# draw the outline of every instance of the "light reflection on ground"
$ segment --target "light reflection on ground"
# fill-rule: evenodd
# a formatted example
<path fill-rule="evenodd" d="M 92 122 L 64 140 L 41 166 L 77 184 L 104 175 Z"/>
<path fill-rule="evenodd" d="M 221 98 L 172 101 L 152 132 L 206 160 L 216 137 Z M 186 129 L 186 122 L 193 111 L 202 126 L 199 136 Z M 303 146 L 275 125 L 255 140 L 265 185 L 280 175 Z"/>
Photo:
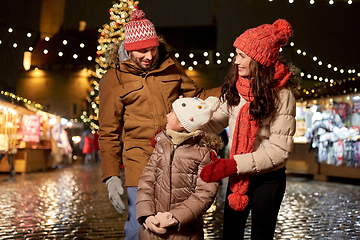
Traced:
<path fill-rule="evenodd" d="M 105 184 L 101 182 L 101 175 L 99 166 L 84 166 L 79 163 L 59 169 L 22 175 L 18 174 L 16 182 L 5 182 L 7 174 L 0 174 L 0 211 L 1 215 L 0 226 L 0 239 L 97 239 L 101 238 L 114 239 L 124 239 L 123 228 L 127 215 L 118 214 L 114 209 L 109 200 Z M 275 235 L 275 239 L 357 239 L 360 232 L 360 186 L 336 183 L 310 181 L 303 178 L 288 178 L 286 193 L 280 211 Z M 223 207 L 227 181 L 224 179 L 215 202 L 204 216 L 204 227 L 205 239 L 221 239 L 222 229 Z M 250 239 L 250 216 L 247 226 L 245 239 Z"/>

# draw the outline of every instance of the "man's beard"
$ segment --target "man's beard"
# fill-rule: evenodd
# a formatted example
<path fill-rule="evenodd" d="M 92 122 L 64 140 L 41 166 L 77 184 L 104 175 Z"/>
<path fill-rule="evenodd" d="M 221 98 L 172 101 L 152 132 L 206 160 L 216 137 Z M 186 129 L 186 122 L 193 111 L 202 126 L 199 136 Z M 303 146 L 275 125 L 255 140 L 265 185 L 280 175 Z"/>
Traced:
<path fill-rule="evenodd" d="M 133 52 L 129 52 L 129 55 L 132 60 L 143 70 L 146 72 L 149 71 L 156 69 L 158 65 L 160 57 L 159 54 L 158 50 L 156 54 L 153 58 L 150 65 L 147 67 L 145 67 L 141 66 L 141 61 L 138 59 L 134 59 L 134 57 L 132 53 Z"/>
<path fill-rule="evenodd" d="M 149 71 L 156 69 L 157 66 L 159 62 L 159 57 L 160 59 L 159 54 L 159 52 L 157 52 L 153 59 L 153 60 L 150 66 L 146 69 L 142 68 L 144 69 L 142 70 Z"/>

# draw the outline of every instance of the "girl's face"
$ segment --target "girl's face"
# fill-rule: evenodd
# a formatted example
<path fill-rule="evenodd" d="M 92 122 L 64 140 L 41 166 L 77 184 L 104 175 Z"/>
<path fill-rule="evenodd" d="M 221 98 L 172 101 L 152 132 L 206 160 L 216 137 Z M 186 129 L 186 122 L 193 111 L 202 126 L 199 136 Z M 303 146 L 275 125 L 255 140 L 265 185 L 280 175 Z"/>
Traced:
<path fill-rule="evenodd" d="M 183 130 L 183 126 L 182 125 L 178 119 L 173 109 L 171 112 L 166 115 L 167 119 L 166 129 L 168 130 L 169 129 L 174 131 L 178 131 Z"/>
<path fill-rule="evenodd" d="M 244 52 L 237 48 L 236 49 L 236 53 L 235 60 L 234 62 L 237 67 L 238 71 L 238 75 L 246 78 L 247 77 L 250 75 L 250 66 L 251 58 L 244 53 Z"/>

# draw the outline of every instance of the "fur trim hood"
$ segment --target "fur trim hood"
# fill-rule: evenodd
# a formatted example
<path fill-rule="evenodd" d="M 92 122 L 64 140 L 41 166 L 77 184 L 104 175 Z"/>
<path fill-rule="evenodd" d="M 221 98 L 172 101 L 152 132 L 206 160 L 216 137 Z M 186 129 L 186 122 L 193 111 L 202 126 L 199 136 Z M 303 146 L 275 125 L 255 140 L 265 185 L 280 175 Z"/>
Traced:
<path fill-rule="evenodd" d="M 213 133 L 210 133 L 204 132 L 204 137 L 194 146 L 203 147 L 209 147 L 215 150 L 216 152 L 222 148 L 224 144 L 223 143 L 220 136 L 217 135 Z"/>

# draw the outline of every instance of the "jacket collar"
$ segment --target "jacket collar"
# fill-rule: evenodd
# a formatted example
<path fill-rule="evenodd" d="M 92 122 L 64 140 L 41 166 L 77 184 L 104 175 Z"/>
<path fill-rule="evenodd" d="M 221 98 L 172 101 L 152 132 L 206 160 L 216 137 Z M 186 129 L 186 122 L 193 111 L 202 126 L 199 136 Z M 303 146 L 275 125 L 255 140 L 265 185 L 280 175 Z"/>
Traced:
<path fill-rule="evenodd" d="M 186 142 L 189 143 L 195 144 L 197 142 L 204 136 L 204 132 L 200 130 L 196 130 L 195 132 L 185 133 L 178 132 L 171 130 L 166 130 L 167 137 L 168 135 L 171 139 L 173 143 L 173 144 L 177 146 Z"/>

